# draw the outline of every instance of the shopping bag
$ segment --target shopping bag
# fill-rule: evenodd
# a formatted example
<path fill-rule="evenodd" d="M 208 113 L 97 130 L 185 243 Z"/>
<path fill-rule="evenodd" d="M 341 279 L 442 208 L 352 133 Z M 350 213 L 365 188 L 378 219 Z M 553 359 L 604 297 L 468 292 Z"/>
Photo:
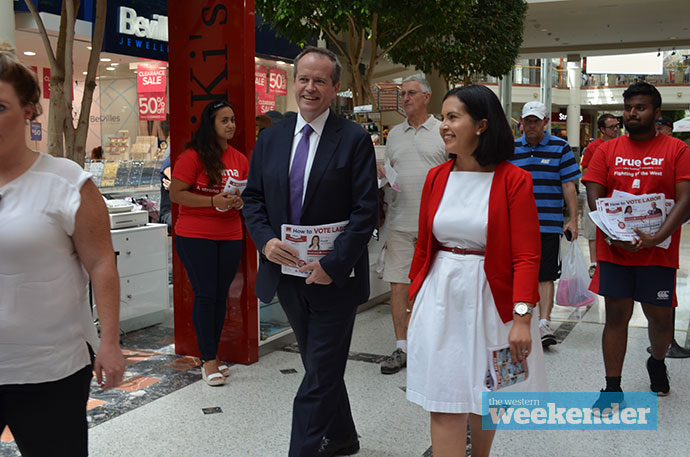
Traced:
<path fill-rule="evenodd" d="M 558 282 L 556 297 L 556 304 L 561 306 L 580 307 L 592 304 L 597 297 L 588 289 L 591 281 L 588 271 L 588 267 L 583 254 L 576 241 L 572 241 L 562 262 L 562 271 L 560 280 Z"/>

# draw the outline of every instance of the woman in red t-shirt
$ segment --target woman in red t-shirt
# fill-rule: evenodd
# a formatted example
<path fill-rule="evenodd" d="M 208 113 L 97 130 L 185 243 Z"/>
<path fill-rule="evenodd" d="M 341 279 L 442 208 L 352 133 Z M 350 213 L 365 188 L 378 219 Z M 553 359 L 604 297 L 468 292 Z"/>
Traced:
<path fill-rule="evenodd" d="M 226 101 L 211 102 L 203 109 L 199 127 L 174 165 L 169 191 L 171 200 L 180 206 L 175 229 L 177 250 L 186 270 L 194 291 L 193 321 L 202 362 L 202 377 L 210 386 L 223 385 L 230 369 L 218 359 L 217 353 L 226 311 L 226 300 L 229 287 L 239 266 L 242 246 L 242 227 L 239 211 L 243 206 L 239 191 L 235 186 L 248 178 L 248 162 L 245 156 L 228 144 L 235 132 L 235 115 L 232 105 Z"/>

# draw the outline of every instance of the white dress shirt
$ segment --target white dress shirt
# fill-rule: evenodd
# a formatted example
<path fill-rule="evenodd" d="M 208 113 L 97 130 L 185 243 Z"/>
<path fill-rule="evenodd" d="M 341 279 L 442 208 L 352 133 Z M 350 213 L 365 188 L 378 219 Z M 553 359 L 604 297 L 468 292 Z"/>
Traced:
<path fill-rule="evenodd" d="M 324 130 L 325 124 L 330 112 L 330 108 L 309 123 L 313 130 L 309 138 L 309 149 L 307 159 L 305 166 L 302 199 L 302 203 L 306 194 L 308 180 L 320 139 Z M 289 173 L 291 170 L 297 146 L 302 137 L 302 131 L 307 122 L 301 115 L 302 114 L 298 112 L 291 151 Z"/>

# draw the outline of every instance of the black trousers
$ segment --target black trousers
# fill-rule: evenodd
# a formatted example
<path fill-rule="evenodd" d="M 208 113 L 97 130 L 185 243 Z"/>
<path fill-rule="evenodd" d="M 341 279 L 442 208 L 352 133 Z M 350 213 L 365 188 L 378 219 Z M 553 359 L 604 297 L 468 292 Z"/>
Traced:
<path fill-rule="evenodd" d="M 92 366 L 88 365 L 70 376 L 56 381 L 34 384 L 0 385 L 0 432 L 8 425 L 23 457 L 79 457 L 88 455 L 86 408 L 92 376 Z"/>
<path fill-rule="evenodd" d="M 194 291 L 193 320 L 198 345 L 202 360 L 212 360 L 216 357 L 226 313 L 226 305 L 228 290 L 238 269 L 241 260 L 242 240 L 219 241 L 201 238 L 190 238 L 177 235 L 175 239 L 179 257 L 184 265 Z"/>
<path fill-rule="evenodd" d="M 282 276 L 278 289 L 278 297 L 294 331 L 299 346 L 301 358 L 306 372 L 293 403 L 293 417 L 289 457 L 314 457 L 323 437 L 338 440 L 350 439 L 357 434 L 344 381 L 344 375 L 356 313 L 358 306 L 337 299 L 337 294 L 348 293 L 341 291 L 324 295 L 324 285 L 306 285 L 303 278 Z"/>

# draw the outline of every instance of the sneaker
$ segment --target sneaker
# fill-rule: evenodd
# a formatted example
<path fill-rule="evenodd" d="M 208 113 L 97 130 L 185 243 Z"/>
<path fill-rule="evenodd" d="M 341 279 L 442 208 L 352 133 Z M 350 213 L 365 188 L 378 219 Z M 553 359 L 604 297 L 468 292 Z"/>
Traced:
<path fill-rule="evenodd" d="M 625 408 L 624 395 L 622 390 L 613 390 L 601 389 L 599 397 L 592 407 L 592 416 L 605 418 L 615 413 L 620 410 Z"/>
<path fill-rule="evenodd" d="M 394 374 L 398 372 L 403 368 L 406 367 L 406 353 L 402 349 L 398 348 L 388 357 L 381 363 L 380 368 L 382 374 Z"/>
<path fill-rule="evenodd" d="M 665 362 L 662 369 L 657 369 L 651 368 L 650 363 L 652 358 L 651 355 L 646 364 L 648 373 L 650 378 L 650 390 L 655 393 L 659 396 L 666 396 L 669 394 L 670 390 L 669 380 L 667 372 Z"/>
<path fill-rule="evenodd" d="M 543 347 L 546 347 L 557 344 L 557 341 L 554 335 L 554 333 L 550 326 L 549 321 L 545 320 L 541 320 L 539 324 L 539 328 L 541 337 L 541 342 Z"/>
<path fill-rule="evenodd" d="M 595 264 L 591 264 L 588 271 L 590 277 L 591 279 L 594 275 L 596 270 L 596 266 Z"/>

